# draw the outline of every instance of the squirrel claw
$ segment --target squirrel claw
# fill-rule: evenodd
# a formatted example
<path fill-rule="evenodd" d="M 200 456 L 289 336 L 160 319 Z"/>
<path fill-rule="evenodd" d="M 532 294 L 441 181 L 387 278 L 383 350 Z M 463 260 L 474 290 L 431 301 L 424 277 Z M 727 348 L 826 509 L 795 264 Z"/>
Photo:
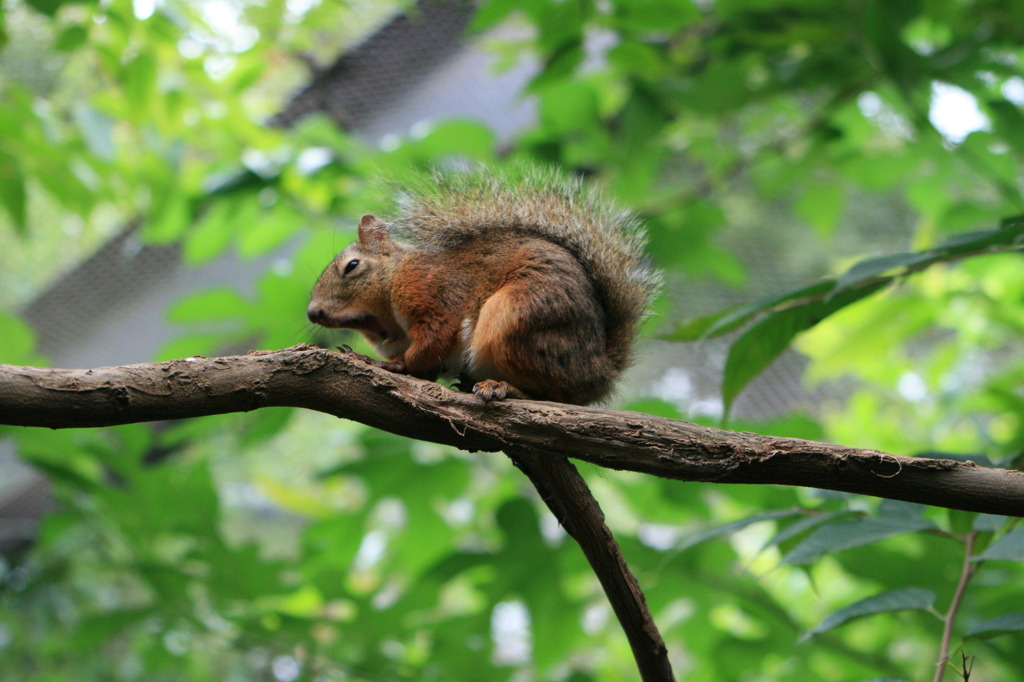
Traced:
<path fill-rule="evenodd" d="M 337 352 L 348 354 L 355 354 L 354 350 L 349 345 L 345 344 L 340 345 L 336 347 Z"/>
<path fill-rule="evenodd" d="M 371 363 L 375 366 L 390 372 L 400 374 L 407 374 L 408 372 L 404 361 L 400 360 L 396 361 L 379 361 L 370 359 Z"/>
<path fill-rule="evenodd" d="M 511 385 L 504 381 L 487 379 L 476 383 L 473 387 L 473 393 L 483 399 L 485 403 L 504 400 L 507 398 L 526 398 L 527 396 Z"/>

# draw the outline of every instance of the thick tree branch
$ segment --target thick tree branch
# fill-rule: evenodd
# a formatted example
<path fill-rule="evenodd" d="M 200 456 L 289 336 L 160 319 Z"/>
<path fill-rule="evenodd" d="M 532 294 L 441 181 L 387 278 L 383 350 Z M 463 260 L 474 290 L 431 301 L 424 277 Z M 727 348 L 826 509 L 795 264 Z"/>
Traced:
<path fill-rule="evenodd" d="M 509 450 L 581 459 L 605 467 L 688 481 L 798 485 L 864 494 L 973 511 L 1024 516 L 1024 473 L 947 460 L 915 458 L 803 440 L 720 430 L 636 413 L 531 401 L 484 404 L 473 395 L 456 393 L 442 386 L 378 370 L 350 356 L 303 345 L 290 349 L 219 358 L 191 358 L 169 362 L 83 370 L 46 369 L 0 365 L 0 424 L 61 428 L 98 426 L 246 411 L 267 406 L 295 406 L 321 411 L 403 435 L 475 451 Z"/>

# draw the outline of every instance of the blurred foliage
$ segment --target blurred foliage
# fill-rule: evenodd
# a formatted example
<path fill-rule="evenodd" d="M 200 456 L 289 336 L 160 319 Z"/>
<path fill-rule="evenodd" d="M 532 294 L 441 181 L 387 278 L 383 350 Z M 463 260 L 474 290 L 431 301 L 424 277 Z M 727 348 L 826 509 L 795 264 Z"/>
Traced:
<path fill-rule="evenodd" d="M 657 365 L 673 369 L 683 341 L 729 342 L 721 357 L 723 410 L 709 410 L 707 395 L 668 400 L 651 386 L 635 388 L 631 409 L 709 422 L 733 408 L 732 427 L 914 454 L 948 453 L 1012 466 L 1024 452 L 1024 272 L 1020 254 L 1024 144 L 1024 5 L 1008 0 L 827 3 L 819 0 L 583 2 L 489 0 L 480 4 L 473 27 L 480 32 L 505 22 L 529 29 L 492 46 L 505 65 L 532 58 L 541 66 L 523 94 L 537 104 L 537 119 L 499 159 L 497 137 L 485 124 L 470 120 L 436 121 L 382 149 L 371 148 L 320 117 L 283 131 L 262 124 L 307 72 L 299 53 L 324 61 L 386 17 L 375 3 L 70 1 L 6 2 L 0 14 L 0 302 L 10 310 L 119 227 L 136 218 L 149 241 L 180 242 L 188 265 L 206 264 L 228 252 L 250 259 L 298 242 L 287 265 L 269 270 L 249 296 L 228 288 L 204 291 L 179 301 L 168 314 L 184 331 L 161 351 L 163 357 L 214 353 L 228 344 L 281 347 L 293 343 L 313 277 L 340 245 L 334 221 L 384 207 L 371 181 L 453 158 L 493 163 L 526 157 L 585 172 L 649 224 L 651 253 L 668 278 L 655 331 L 667 342 Z M 58 503 L 31 550 L 0 562 L 0 677 L 29 681 L 162 680 L 633 679 L 629 650 L 587 565 L 511 466 L 500 457 L 458 453 L 311 414 L 266 410 L 152 428 L 137 425 L 99 431 L 5 430 L 23 458 L 50 476 Z M 686 484 L 583 467 L 646 593 L 681 678 L 729 681 L 779 679 L 923 679 L 932 677 L 945 615 L 966 565 L 974 572 L 953 623 L 954 645 L 974 658 L 973 679 L 1024 678 L 1019 590 L 1024 534 L 1007 519 L 801 489 Z M 750 423 L 734 399 L 791 344 L 807 359 L 804 412 Z M 36 364 L 30 329 L 13 314 L 0 315 L 0 361 Z M 956 130 L 951 100 L 974 122 Z"/>

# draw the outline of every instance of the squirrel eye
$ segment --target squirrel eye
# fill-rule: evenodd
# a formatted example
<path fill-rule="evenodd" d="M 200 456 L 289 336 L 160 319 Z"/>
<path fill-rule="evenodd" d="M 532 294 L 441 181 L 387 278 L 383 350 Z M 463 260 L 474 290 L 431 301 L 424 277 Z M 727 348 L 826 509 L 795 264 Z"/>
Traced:
<path fill-rule="evenodd" d="M 343 274 L 347 275 L 350 273 L 359 265 L 360 261 L 356 259 L 351 260 L 345 265 Z"/>

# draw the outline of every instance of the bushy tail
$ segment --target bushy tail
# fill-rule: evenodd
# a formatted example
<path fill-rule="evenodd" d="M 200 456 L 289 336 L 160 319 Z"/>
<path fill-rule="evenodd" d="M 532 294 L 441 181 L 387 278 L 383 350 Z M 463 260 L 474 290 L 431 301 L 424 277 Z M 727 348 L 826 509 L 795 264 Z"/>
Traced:
<path fill-rule="evenodd" d="M 580 179 L 567 177 L 554 169 L 520 165 L 504 171 L 484 169 L 462 172 L 439 171 L 401 186 L 399 193 L 400 214 L 391 226 L 398 236 L 418 246 L 451 246 L 493 230 L 514 229 L 533 234 L 563 246 L 576 256 L 590 275 L 605 308 L 608 324 L 607 355 L 619 372 L 629 364 L 638 325 L 645 315 L 661 278 L 647 263 L 643 251 L 645 237 L 635 216 L 602 199 L 595 189 L 585 187 Z"/>

